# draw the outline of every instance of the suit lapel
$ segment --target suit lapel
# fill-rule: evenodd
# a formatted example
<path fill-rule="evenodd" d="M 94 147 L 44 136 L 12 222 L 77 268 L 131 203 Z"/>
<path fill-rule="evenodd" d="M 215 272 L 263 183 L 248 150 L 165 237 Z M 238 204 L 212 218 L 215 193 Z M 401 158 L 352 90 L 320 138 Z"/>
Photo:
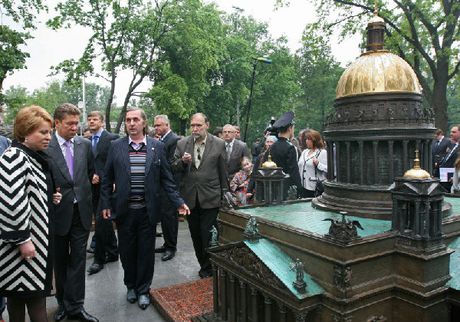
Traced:
<path fill-rule="evenodd" d="M 107 137 L 107 132 L 104 130 L 103 130 L 100 137 L 99 138 L 94 155 L 94 159 L 95 158 L 98 156 L 100 148 L 102 147 L 103 143 L 103 137 L 104 139 L 106 135 Z M 93 144 L 92 140 L 91 139 L 91 144 Z"/>
<path fill-rule="evenodd" d="M 147 151 L 146 155 L 145 174 L 146 178 L 151 168 L 151 165 L 154 159 L 154 155 L 158 152 L 155 151 L 154 143 L 154 140 L 149 137 L 147 137 Z"/>
<path fill-rule="evenodd" d="M 234 158 L 237 154 L 239 149 L 238 144 L 236 138 L 233 143 L 231 154 L 231 158 Z M 228 161 L 230 161 L 229 159 Z"/>
<path fill-rule="evenodd" d="M 82 175 L 78 169 L 82 168 L 82 164 L 87 158 L 82 142 L 80 138 L 76 136 L 74 139 L 74 178 L 75 178 Z"/>
<path fill-rule="evenodd" d="M 208 134 L 207 138 L 204 152 L 201 159 L 200 166 L 201 167 L 204 162 L 205 162 L 206 158 L 209 154 L 213 146 L 213 141 L 214 141 L 211 134 L 208 133 Z"/>
<path fill-rule="evenodd" d="M 52 139 L 49 146 L 50 153 L 49 154 L 56 164 L 63 177 L 70 183 L 73 183 L 73 180 L 71 179 L 69 171 L 60 146 L 59 145 L 58 141 L 55 135 L 53 133 Z"/>
<path fill-rule="evenodd" d="M 122 144 L 120 144 L 120 150 L 122 151 L 113 151 L 116 153 L 120 153 L 120 156 L 122 160 L 122 162 L 125 168 L 127 173 L 130 174 L 131 171 L 130 166 L 129 147 L 129 140 L 127 135 L 123 140 Z"/>

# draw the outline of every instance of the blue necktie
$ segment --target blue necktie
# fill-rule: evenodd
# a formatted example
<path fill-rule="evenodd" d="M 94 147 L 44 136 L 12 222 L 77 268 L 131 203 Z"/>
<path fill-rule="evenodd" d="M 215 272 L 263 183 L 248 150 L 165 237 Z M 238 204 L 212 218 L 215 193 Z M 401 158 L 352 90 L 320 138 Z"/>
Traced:
<path fill-rule="evenodd" d="M 94 155 L 96 152 L 98 142 L 99 138 L 99 136 L 98 135 L 94 135 L 92 138 L 92 151 Z"/>

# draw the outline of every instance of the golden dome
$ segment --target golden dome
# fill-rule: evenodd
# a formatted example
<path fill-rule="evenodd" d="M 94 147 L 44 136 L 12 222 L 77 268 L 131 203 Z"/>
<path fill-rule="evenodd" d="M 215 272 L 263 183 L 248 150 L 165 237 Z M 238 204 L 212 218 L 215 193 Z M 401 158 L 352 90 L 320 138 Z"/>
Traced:
<path fill-rule="evenodd" d="M 269 153 L 268 158 L 268 160 L 263 163 L 261 167 L 265 169 L 268 169 L 277 168 L 277 164 L 273 161 L 272 162 L 271 153 Z"/>
<path fill-rule="evenodd" d="M 336 90 L 336 98 L 366 94 L 372 94 L 394 92 L 414 93 L 421 94 L 422 89 L 415 73 L 409 64 L 400 57 L 384 50 L 365 52 L 352 64 L 348 67 L 342 75 L 338 83 Z"/>
<path fill-rule="evenodd" d="M 414 165 L 412 169 L 407 170 L 404 174 L 403 178 L 406 179 L 412 179 L 421 180 L 430 179 L 431 175 L 426 171 L 420 167 L 419 152 L 417 149 L 415 152 L 416 156 L 414 160 Z"/>

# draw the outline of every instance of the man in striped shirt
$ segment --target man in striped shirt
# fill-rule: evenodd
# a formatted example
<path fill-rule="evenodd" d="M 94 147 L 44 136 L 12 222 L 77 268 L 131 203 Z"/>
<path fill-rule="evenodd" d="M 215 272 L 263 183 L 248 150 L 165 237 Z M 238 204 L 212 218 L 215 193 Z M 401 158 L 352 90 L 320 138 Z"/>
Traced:
<path fill-rule="evenodd" d="M 113 219 L 117 222 L 119 242 L 119 252 L 124 271 L 124 282 L 127 288 L 127 301 L 133 304 L 137 300 L 140 308 L 145 309 L 150 303 L 149 290 L 153 278 L 154 266 L 155 234 L 156 225 L 160 219 L 160 187 L 163 189 L 171 202 L 181 214 L 189 214 L 189 209 L 180 196 L 177 190 L 166 155 L 163 143 L 146 136 L 147 117 L 144 111 L 138 108 L 129 108 L 126 114 L 125 123 L 128 136 L 114 141 L 109 151 L 101 188 L 101 200 L 102 214 L 105 219 Z"/>

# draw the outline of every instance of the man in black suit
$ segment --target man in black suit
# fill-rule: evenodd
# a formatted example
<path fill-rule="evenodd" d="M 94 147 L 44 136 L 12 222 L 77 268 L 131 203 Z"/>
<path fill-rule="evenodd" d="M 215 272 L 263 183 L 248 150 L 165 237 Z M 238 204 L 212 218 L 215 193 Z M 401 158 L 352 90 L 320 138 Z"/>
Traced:
<path fill-rule="evenodd" d="M 227 157 L 227 168 L 228 178 L 230 182 L 237 171 L 241 170 L 241 159 L 244 157 L 249 157 L 249 151 L 245 143 L 235 138 L 237 131 L 233 125 L 227 124 L 223 128 L 223 138 L 225 142 L 226 151 Z"/>
<path fill-rule="evenodd" d="M 91 132 L 91 136 L 92 150 L 94 158 L 94 164 L 95 172 L 92 179 L 92 192 L 93 212 L 95 219 L 95 239 L 96 243 L 95 247 L 93 264 L 88 269 L 89 275 L 97 273 L 104 268 L 104 263 L 118 261 L 118 254 L 117 241 L 113 227 L 112 222 L 108 220 L 104 220 L 100 214 L 99 202 L 100 196 L 100 181 L 102 179 L 108 152 L 111 142 L 120 136 L 110 133 L 103 128 L 104 120 L 103 114 L 99 111 L 93 111 L 88 114 L 87 120 L 88 126 Z"/>
<path fill-rule="evenodd" d="M 439 168 L 453 168 L 456 160 L 458 156 L 459 146 L 460 134 L 460 130 L 459 126 L 452 126 L 450 134 L 450 145 L 448 149 L 447 147 L 446 154 L 439 164 Z M 452 179 L 448 180 L 450 181 L 445 182 L 441 182 L 441 185 L 449 192 L 451 191 Z"/>
<path fill-rule="evenodd" d="M 85 295 L 85 277 L 86 249 L 92 217 L 92 205 L 91 180 L 94 172 L 93 165 L 93 159 L 90 140 L 76 136 L 79 120 L 80 112 L 77 107 L 69 103 L 64 103 L 55 110 L 54 117 L 56 131 L 52 138 L 47 151 L 49 157 L 50 167 L 56 188 L 61 190 L 62 198 L 61 202 L 56 206 L 54 222 L 54 233 L 55 247 L 54 266 L 56 286 L 56 296 L 59 306 L 54 316 L 55 321 L 62 321 L 67 315 L 68 319 L 92 322 L 96 322 L 99 320 L 87 313 L 83 307 Z"/>
<path fill-rule="evenodd" d="M 432 147 L 432 152 L 433 172 L 433 176 L 439 178 L 439 166 L 440 162 L 446 155 L 448 150 L 451 146 L 451 143 L 449 139 L 445 137 L 443 132 L 441 129 L 437 129 L 435 133 L 435 139 L 433 140 Z"/>
<path fill-rule="evenodd" d="M 147 120 L 145 112 L 138 108 L 129 108 L 126 114 L 125 121 L 127 136 L 113 141 L 109 151 L 101 188 L 101 202 L 102 214 L 105 219 L 110 219 L 114 215 L 118 230 L 120 260 L 124 270 L 124 282 L 127 288 L 127 302 L 134 303 L 137 299 L 140 309 L 146 309 L 150 303 L 149 291 L 154 271 L 155 229 L 159 218 L 160 198 L 160 188 L 163 188 L 167 196 L 179 212 L 185 215 L 190 212 L 177 190 L 164 149 L 164 144 L 146 135 Z"/>
<path fill-rule="evenodd" d="M 182 179 L 180 185 L 180 192 L 192 210 L 187 218 L 194 248 L 200 266 L 199 277 L 204 278 L 212 276 L 211 264 L 207 250 L 211 237 L 211 230 L 213 226 L 217 226 L 217 216 L 223 195 L 228 191 L 228 185 L 226 169 L 226 160 L 225 141 L 208 133 L 209 123 L 207 117 L 202 113 L 196 113 L 190 118 L 191 135 L 180 140 L 177 144 L 173 166 L 175 170 L 182 173 Z"/>
<path fill-rule="evenodd" d="M 160 190 L 161 202 L 160 215 L 164 242 L 163 246 L 156 249 L 155 253 L 164 253 L 161 258 L 163 262 L 169 260 L 174 257 L 177 250 L 178 222 L 177 210 L 167 197 L 166 192 L 162 189 Z M 154 119 L 154 124 L 155 132 L 159 137 L 160 142 L 163 142 L 165 148 L 166 156 L 170 165 L 174 158 L 174 154 L 178 140 L 179 141 L 180 137 L 173 133 L 170 127 L 169 119 L 167 115 L 157 115 Z M 179 173 L 173 173 L 174 178 L 177 186 L 179 186 L 180 178 Z"/>

